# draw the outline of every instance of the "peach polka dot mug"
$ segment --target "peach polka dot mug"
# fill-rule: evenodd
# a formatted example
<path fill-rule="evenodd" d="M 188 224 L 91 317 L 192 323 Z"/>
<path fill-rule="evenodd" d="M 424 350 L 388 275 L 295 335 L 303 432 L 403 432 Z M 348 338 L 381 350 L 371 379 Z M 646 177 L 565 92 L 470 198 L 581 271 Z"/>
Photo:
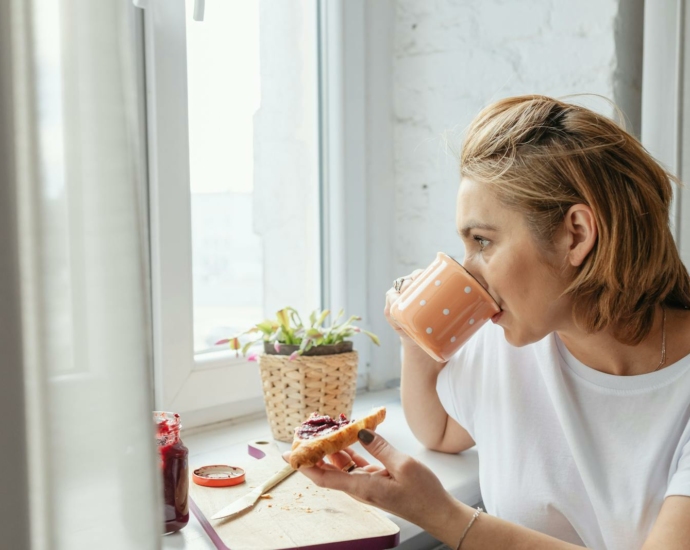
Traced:
<path fill-rule="evenodd" d="M 475 278 L 458 262 L 439 251 L 436 258 L 410 285 L 390 307 L 390 315 L 406 334 L 431 356 L 438 361 L 446 361 L 488 320 L 501 311 L 496 302 Z"/>

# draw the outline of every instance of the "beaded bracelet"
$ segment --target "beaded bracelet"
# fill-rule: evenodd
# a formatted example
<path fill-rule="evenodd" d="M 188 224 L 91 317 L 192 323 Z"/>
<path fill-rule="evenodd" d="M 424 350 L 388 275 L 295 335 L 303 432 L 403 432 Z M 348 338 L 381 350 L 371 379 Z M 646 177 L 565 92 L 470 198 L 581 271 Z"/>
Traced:
<path fill-rule="evenodd" d="M 461 546 L 466 535 L 479 515 L 483 512 L 483 509 L 478 506 L 469 523 L 463 532 L 457 546 L 456 550 L 460 550 Z"/>

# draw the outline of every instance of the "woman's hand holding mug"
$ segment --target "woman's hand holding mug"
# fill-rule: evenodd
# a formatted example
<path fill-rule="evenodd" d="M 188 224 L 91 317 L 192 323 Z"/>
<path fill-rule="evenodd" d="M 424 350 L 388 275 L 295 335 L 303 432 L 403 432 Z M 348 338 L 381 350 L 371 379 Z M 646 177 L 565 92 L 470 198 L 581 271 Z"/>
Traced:
<path fill-rule="evenodd" d="M 390 314 L 391 306 L 412 283 L 424 270 L 422 269 L 417 269 L 410 274 L 396 279 L 393 283 L 393 285 L 386 293 L 386 301 L 384 310 L 384 314 L 388 322 L 399 335 L 402 338 L 412 343 L 415 343 L 409 336 L 391 316 Z"/>

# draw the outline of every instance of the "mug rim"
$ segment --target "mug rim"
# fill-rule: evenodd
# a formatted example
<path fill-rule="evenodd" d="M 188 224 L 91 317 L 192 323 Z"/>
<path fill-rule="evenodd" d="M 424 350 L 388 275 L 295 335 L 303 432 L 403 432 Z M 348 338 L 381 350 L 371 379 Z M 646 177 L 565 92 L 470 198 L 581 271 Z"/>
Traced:
<path fill-rule="evenodd" d="M 494 298 L 472 274 L 469 270 L 462 265 L 459 261 L 447 254 L 443 252 L 438 253 L 450 259 L 462 269 L 469 277 L 475 281 L 481 290 L 480 290 L 498 310 L 498 312 L 502 311 L 502 310 Z"/>

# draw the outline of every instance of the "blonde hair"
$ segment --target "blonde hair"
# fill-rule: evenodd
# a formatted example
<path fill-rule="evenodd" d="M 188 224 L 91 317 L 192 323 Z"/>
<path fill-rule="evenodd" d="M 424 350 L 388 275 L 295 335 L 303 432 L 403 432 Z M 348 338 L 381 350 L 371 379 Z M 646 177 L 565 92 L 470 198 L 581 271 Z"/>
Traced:
<path fill-rule="evenodd" d="M 548 249 L 569 208 L 576 204 L 586 204 L 592 209 L 598 228 L 597 241 L 564 293 L 572 298 L 576 323 L 590 333 L 610 328 L 615 339 L 635 346 L 647 336 L 653 324 L 655 307 L 660 303 L 670 307 L 690 307 L 690 277 L 681 260 L 669 227 L 669 208 L 672 197 L 672 177 L 655 161 L 635 138 L 611 120 L 586 108 L 543 96 L 532 95 L 503 99 L 485 108 L 469 126 L 461 154 L 461 175 L 479 183 L 488 184 L 502 203 L 523 213 L 536 240 Z"/>

